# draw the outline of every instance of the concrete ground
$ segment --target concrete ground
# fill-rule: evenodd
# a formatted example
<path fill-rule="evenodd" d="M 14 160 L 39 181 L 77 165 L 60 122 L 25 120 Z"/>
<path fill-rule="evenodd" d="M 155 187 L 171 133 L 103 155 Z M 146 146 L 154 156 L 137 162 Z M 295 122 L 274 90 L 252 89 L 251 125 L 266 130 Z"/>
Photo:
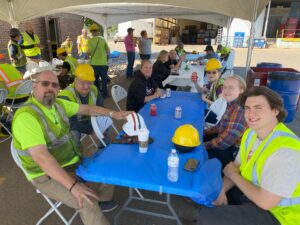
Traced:
<path fill-rule="evenodd" d="M 10 146 L 10 140 L 0 144 L 0 225 L 34 225 L 40 217 L 47 211 L 49 207 L 45 200 L 40 195 L 36 193 L 33 187 L 25 178 L 21 171 L 16 166 L 11 158 L 9 144 Z M 252 65 L 256 65 L 256 63 L 264 61 L 282 63 L 284 67 L 289 67 L 294 68 L 300 71 L 300 66 L 299 62 L 300 54 L 299 50 L 293 49 L 254 49 L 252 60 Z M 197 209 L 194 204 L 188 202 L 182 197 L 176 196 L 172 196 L 172 203 L 176 212 L 184 225 L 193 225 L 197 214 Z M 173 221 L 130 213 L 126 213 L 119 219 L 119 225 L 170 225 L 177 224 Z M 246 60 L 246 49 L 236 49 L 236 56 L 235 65 L 239 68 L 237 73 L 242 74 Z M 128 195 L 128 188 L 122 187 L 117 187 L 115 193 L 115 199 L 121 205 L 124 203 Z M 298 112 L 293 122 L 287 125 L 300 137 L 300 113 Z M 58 225 L 63 224 L 56 215 L 52 215 L 42 224 L 49 225 Z M 127 88 L 130 82 L 122 76 L 118 76 L 113 79 L 115 83 L 119 84 Z M 139 203 L 140 208 L 146 208 L 152 210 L 158 210 L 163 213 L 166 209 L 154 205 L 148 206 Z M 124 51 L 123 43 L 109 43 L 112 50 Z M 121 207 L 105 215 L 113 225 L 113 218 Z M 196 50 L 202 52 L 205 46 L 185 46 L 188 51 Z M 175 46 L 156 46 L 152 49 L 157 52 L 163 49 L 169 50 Z M 111 98 L 105 99 L 105 106 L 109 108 L 115 108 Z M 62 209 L 63 214 L 69 215 L 74 211 L 64 206 Z M 151 192 L 144 193 L 156 198 L 161 198 L 158 194 Z M 80 225 L 82 224 L 78 216 L 73 224 Z M 121 105 L 124 107 L 124 101 Z M 120 127 L 121 123 L 116 125 Z"/>

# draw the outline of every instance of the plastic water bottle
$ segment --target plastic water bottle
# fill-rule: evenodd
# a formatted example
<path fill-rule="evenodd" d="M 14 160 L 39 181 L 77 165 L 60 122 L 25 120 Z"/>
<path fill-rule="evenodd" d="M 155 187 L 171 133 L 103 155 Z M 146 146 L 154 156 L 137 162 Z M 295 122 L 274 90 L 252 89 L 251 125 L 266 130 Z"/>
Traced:
<path fill-rule="evenodd" d="M 178 180 L 178 174 L 179 162 L 179 158 L 177 154 L 175 149 L 172 149 L 168 157 L 168 172 L 167 176 L 170 181 L 173 182 L 177 182 Z"/>

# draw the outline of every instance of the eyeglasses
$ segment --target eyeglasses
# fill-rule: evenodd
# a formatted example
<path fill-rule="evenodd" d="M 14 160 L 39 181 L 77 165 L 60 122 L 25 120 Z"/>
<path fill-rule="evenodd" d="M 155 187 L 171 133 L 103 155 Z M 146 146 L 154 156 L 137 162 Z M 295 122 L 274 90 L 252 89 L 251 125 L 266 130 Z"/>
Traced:
<path fill-rule="evenodd" d="M 56 89 L 57 88 L 59 88 L 59 83 L 47 81 L 45 80 L 43 81 L 35 81 L 35 83 L 42 83 L 40 84 L 44 87 L 47 87 L 51 84 L 52 87 Z"/>
<path fill-rule="evenodd" d="M 217 71 L 207 71 L 207 74 L 211 74 L 215 75 L 219 72 Z"/>

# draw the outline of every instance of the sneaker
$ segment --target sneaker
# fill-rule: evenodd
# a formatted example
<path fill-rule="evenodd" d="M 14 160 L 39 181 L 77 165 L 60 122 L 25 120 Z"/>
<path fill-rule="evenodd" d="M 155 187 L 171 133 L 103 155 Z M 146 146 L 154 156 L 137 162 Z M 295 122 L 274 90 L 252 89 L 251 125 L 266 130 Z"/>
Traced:
<path fill-rule="evenodd" d="M 112 201 L 107 201 L 103 202 L 99 202 L 99 205 L 103 213 L 110 212 L 112 211 L 118 207 L 118 204 L 116 202 Z"/>

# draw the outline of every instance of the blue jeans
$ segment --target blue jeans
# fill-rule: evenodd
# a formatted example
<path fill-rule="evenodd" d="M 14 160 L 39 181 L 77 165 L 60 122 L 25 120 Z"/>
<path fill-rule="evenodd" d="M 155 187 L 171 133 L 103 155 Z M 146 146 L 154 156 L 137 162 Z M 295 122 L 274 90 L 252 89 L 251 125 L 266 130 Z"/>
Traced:
<path fill-rule="evenodd" d="M 151 54 L 140 54 L 140 59 L 143 60 L 150 60 L 151 56 Z"/>
<path fill-rule="evenodd" d="M 26 66 L 19 66 L 21 67 L 16 67 L 17 70 L 23 74 L 25 74 L 26 70 Z"/>
<path fill-rule="evenodd" d="M 39 54 L 35 56 L 30 56 L 27 58 L 34 59 L 41 59 L 41 55 Z"/>
<path fill-rule="evenodd" d="M 96 66 L 98 65 L 92 65 L 93 68 L 95 73 L 95 78 L 96 78 L 94 82 L 95 86 L 100 90 L 103 97 L 106 97 L 108 95 L 107 88 L 107 84 L 108 70 L 108 66 L 106 65 Z M 101 78 L 102 87 L 100 87 L 100 83 L 99 78 L 100 76 Z"/>
<path fill-rule="evenodd" d="M 89 59 L 88 58 L 88 57 L 87 53 L 81 53 L 80 58 L 80 59 L 85 60 Z"/>
<path fill-rule="evenodd" d="M 135 58 L 135 52 L 127 52 L 127 56 L 128 62 L 126 74 L 127 78 L 129 77 L 133 77 L 133 69 Z"/>

